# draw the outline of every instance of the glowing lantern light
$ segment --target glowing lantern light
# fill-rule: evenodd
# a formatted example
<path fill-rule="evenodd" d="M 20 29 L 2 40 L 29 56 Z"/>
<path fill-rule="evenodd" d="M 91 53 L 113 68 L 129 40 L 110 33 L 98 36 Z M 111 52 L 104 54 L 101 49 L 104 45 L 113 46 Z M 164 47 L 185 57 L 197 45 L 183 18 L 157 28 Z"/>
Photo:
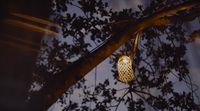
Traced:
<path fill-rule="evenodd" d="M 121 56 L 118 61 L 117 66 L 119 76 L 118 79 L 122 82 L 127 83 L 134 79 L 133 71 L 132 66 L 132 62 L 130 58 L 131 57 L 125 56 Z"/>

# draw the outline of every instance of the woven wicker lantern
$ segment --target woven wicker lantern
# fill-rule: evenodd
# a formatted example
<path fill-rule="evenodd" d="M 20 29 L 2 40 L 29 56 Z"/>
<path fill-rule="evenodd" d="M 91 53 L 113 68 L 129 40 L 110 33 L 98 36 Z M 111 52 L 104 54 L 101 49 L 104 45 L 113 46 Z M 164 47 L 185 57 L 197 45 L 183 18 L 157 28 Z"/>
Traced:
<path fill-rule="evenodd" d="M 132 62 L 129 56 L 124 56 L 126 55 L 122 56 L 121 56 L 118 61 L 117 65 L 118 73 L 119 74 L 118 79 L 122 82 L 127 83 L 133 80 L 134 78 L 132 66 Z"/>

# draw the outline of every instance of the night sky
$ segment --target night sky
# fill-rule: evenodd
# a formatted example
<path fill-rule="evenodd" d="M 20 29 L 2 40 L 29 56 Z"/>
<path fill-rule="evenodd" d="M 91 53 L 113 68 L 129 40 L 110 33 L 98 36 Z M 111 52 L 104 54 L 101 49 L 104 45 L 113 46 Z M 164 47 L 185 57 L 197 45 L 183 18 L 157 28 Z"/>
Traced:
<path fill-rule="evenodd" d="M 189 64 L 189 68 L 191 76 L 193 82 L 199 86 L 200 86 L 200 81 L 199 83 L 200 77 L 200 73 L 199 75 L 200 69 L 199 70 L 200 62 L 200 58 L 199 60 L 200 54 L 200 39 L 195 39 L 197 40 L 193 43 L 188 44 L 187 47 L 188 48 L 187 53 L 185 57 L 188 60 Z M 109 58 L 108 58 L 105 60 L 96 67 L 97 75 L 97 85 L 99 82 L 103 82 L 105 79 L 109 78 L 111 84 L 110 87 L 114 87 L 117 89 L 121 89 L 128 86 L 125 85 L 127 84 L 119 83 L 118 85 L 114 85 L 113 80 L 113 74 L 111 71 L 111 64 L 109 64 Z M 142 5 L 147 6 L 149 5 L 149 1 L 141 0 L 115 0 L 111 1 L 109 0 L 109 5 L 115 10 L 121 10 L 124 8 L 132 8 L 135 10 L 137 10 L 137 5 L 140 4 L 144 4 Z M 86 84 L 89 86 L 91 86 L 91 91 L 94 88 L 95 68 L 93 70 L 88 73 L 85 77 L 86 81 L 87 80 Z M 178 91 L 184 91 L 188 90 L 185 85 L 186 84 L 179 83 L 177 79 L 173 79 L 176 77 L 170 76 L 172 77 L 168 77 L 175 83 L 175 89 Z M 80 101 L 81 96 L 82 92 L 80 89 L 76 89 L 70 99 L 74 101 Z M 191 32 L 196 29 L 200 28 L 200 27 L 194 24 L 199 21 L 197 21 L 197 20 L 187 24 L 189 25 L 185 28 Z M 49 107 L 49 111 L 58 111 L 62 109 L 58 103 L 55 103 L 50 109 Z M 118 109 L 118 111 L 125 111 L 125 106 L 122 104 Z M 123 91 L 119 92 L 118 93 L 119 96 L 123 94 L 125 92 Z M 200 94 L 200 89 L 198 89 L 198 93 Z M 94 43 L 93 46 L 91 49 L 96 46 L 94 45 Z M 77 13 L 79 13 L 78 10 Z M 93 107 L 92 104 L 91 107 Z"/>

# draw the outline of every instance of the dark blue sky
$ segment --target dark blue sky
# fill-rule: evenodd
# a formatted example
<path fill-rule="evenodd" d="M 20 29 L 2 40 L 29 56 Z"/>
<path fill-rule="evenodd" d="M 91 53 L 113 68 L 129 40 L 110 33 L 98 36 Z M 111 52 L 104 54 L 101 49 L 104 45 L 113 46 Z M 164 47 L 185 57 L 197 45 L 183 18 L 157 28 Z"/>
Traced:
<path fill-rule="evenodd" d="M 188 49 L 187 53 L 185 57 L 188 60 L 189 64 L 189 68 L 191 76 L 193 82 L 199 86 L 200 86 L 200 81 L 199 83 L 200 77 L 200 67 L 199 69 L 200 63 L 200 40 L 197 39 L 194 43 L 190 43 L 187 47 Z M 137 9 L 137 5 L 139 4 L 148 5 L 150 1 L 146 0 L 145 1 L 141 0 L 108 0 L 111 7 L 115 10 L 120 10 L 124 8 L 130 8 Z M 113 73 L 109 70 L 111 70 L 111 65 L 109 62 L 109 58 L 107 58 L 107 59 L 97 66 L 97 84 L 98 82 L 102 82 L 107 78 L 109 78 L 112 82 L 113 77 Z M 88 73 L 85 77 L 87 80 L 86 84 L 88 84 L 88 86 L 91 86 L 91 90 L 93 90 L 94 86 L 94 79 L 95 69 L 94 69 Z M 180 84 L 176 78 L 172 76 L 168 77 L 175 83 L 176 90 L 178 91 L 187 90 L 187 88 L 185 84 L 181 83 Z M 81 96 L 82 92 L 80 89 L 77 89 L 71 97 L 70 99 L 74 100 L 75 101 L 80 101 Z M 189 27 L 186 27 L 186 31 L 187 30 L 190 30 L 191 32 L 196 29 L 200 29 L 199 25 L 196 25 L 198 21 L 197 20 L 188 24 L 191 26 L 190 29 L 187 29 Z M 50 108 L 49 111 L 60 111 L 62 108 L 58 105 L 60 104 L 56 104 Z M 110 88 L 111 87 L 116 87 L 114 88 L 119 89 L 125 87 L 127 86 L 124 84 L 120 84 L 120 82 L 117 86 L 115 85 L 111 82 Z M 125 111 L 125 107 L 127 107 L 122 104 L 119 108 L 118 111 Z M 123 94 L 125 92 L 123 91 L 122 91 L 118 93 L 119 96 Z M 76 11 L 77 13 L 81 13 L 78 11 L 74 10 L 72 11 Z M 198 90 L 198 94 L 200 94 L 200 90 Z"/>

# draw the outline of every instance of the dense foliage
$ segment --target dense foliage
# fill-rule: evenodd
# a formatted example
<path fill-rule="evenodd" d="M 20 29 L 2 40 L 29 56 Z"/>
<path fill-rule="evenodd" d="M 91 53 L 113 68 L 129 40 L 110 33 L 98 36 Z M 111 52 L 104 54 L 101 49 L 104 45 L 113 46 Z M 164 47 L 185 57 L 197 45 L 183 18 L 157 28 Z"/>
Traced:
<path fill-rule="evenodd" d="M 185 25 L 186 23 L 181 20 L 172 25 L 161 25 L 153 26 L 142 31 L 141 38 L 138 45 L 138 49 L 136 54 L 133 58 L 133 66 L 135 73 L 135 79 L 127 85 L 123 85 L 119 88 L 113 87 L 122 84 L 117 79 L 116 63 L 118 59 L 122 54 L 131 52 L 133 45 L 132 41 L 127 42 L 125 45 L 110 56 L 110 62 L 113 66 L 111 70 L 113 74 L 113 78 L 105 78 L 105 81 L 92 86 L 92 88 L 86 84 L 87 80 L 83 79 L 70 89 L 59 101 L 62 105 L 64 110 L 69 111 L 73 110 L 80 111 L 98 111 L 117 110 L 121 104 L 125 105 L 127 109 L 131 111 L 156 110 L 189 110 L 187 111 L 195 110 L 199 110 L 198 95 L 195 93 L 198 87 L 194 84 L 192 82 L 188 68 L 188 64 L 185 58 L 185 55 L 187 51 L 186 44 L 191 41 L 188 35 L 192 32 L 187 32 Z M 55 38 L 47 39 L 43 41 L 43 48 L 39 57 L 38 58 L 37 66 L 33 78 L 36 83 L 42 85 L 49 78 L 81 57 L 85 56 L 89 53 L 96 49 L 118 31 L 124 31 L 128 25 L 134 25 L 134 23 L 157 12 L 165 9 L 169 7 L 174 7 L 189 0 L 177 0 L 172 2 L 171 0 L 149 0 L 151 1 L 149 6 L 145 6 L 139 5 L 137 9 L 124 9 L 119 11 L 111 8 L 108 3 L 102 0 L 79 0 L 75 1 L 71 0 L 55 0 L 53 8 L 55 20 L 62 28 L 62 34 L 63 36 Z M 81 89 L 83 96 L 79 102 L 73 101 L 70 99 L 70 95 L 72 95 L 76 89 Z M 170 16 L 178 16 L 186 14 L 198 9 L 194 9 L 182 12 Z M 175 84 L 184 84 L 186 90 L 177 90 Z"/>

